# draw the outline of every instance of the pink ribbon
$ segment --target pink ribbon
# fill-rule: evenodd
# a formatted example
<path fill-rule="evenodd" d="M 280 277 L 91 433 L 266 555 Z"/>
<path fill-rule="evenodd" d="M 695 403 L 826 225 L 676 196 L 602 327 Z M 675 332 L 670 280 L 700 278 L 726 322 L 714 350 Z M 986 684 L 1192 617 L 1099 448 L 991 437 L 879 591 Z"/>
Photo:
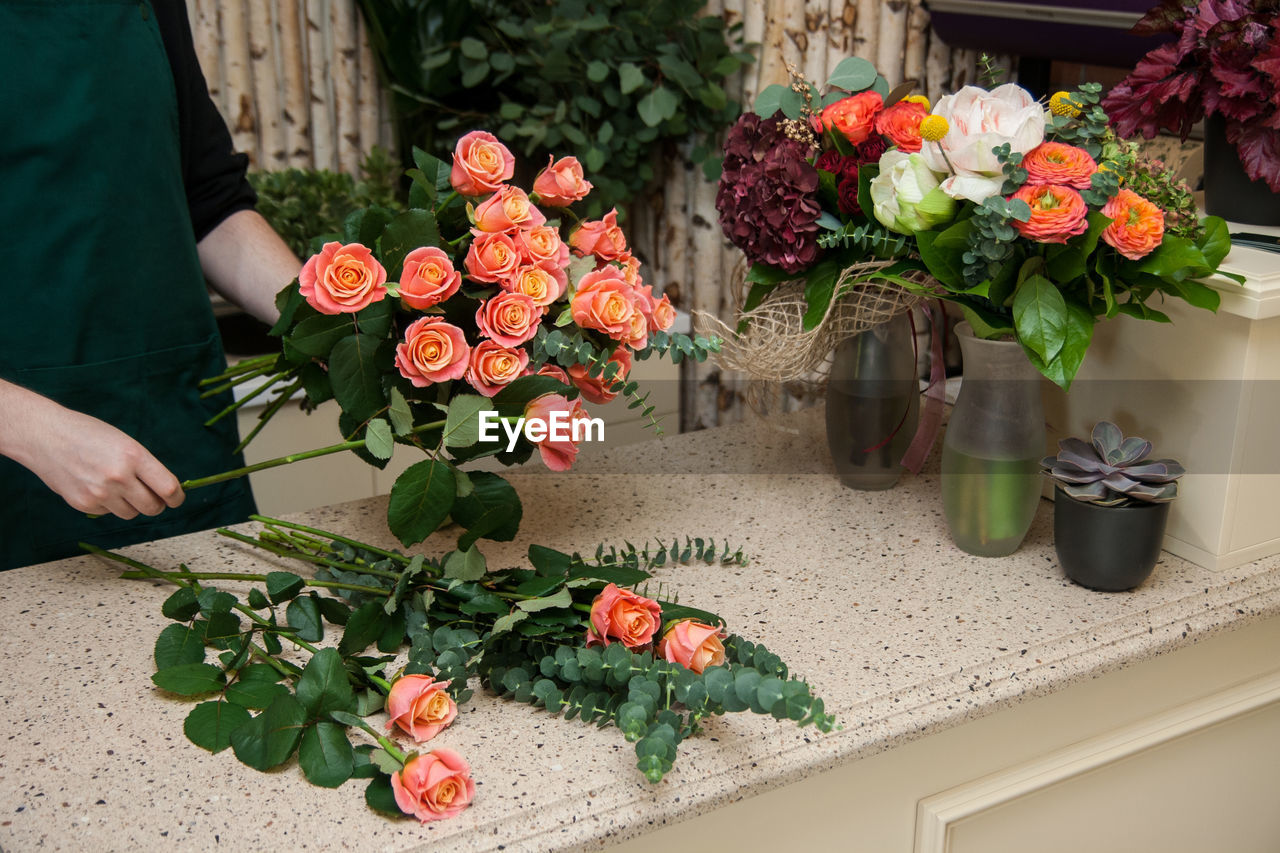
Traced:
<path fill-rule="evenodd" d="M 941 300 L 935 300 L 936 309 L 931 310 L 928 303 L 922 304 L 922 309 L 931 320 L 931 361 L 929 385 L 925 393 L 925 402 L 916 433 L 901 462 L 904 467 L 916 474 L 920 473 L 933 447 L 940 429 L 944 409 L 946 380 L 943 348 L 944 344 L 947 320 L 944 306 Z M 914 319 L 912 325 L 914 334 Z"/>

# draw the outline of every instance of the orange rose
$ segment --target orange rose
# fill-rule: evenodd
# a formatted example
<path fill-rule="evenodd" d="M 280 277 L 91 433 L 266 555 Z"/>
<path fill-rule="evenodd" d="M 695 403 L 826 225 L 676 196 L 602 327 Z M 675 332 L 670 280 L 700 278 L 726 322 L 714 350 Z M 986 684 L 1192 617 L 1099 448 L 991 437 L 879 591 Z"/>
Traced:
<path fill-rule="evenodd" d="M 622 265 L 623 275 L 625 281 L 633 287 L 639 287 L 641 283 L 641 278 L 639 273 L 640 267 L 640 260 L 629 252 L 626 252 L 617 258 L 616 262 Z"/>
<path fill-rule="evenodd" d="M 651 286 L 646 286 L 635 288 L 636 303 L 640 310 L 644 313 L 650 329 L 661 331 L 666 331 L 674 325 L 675 317 L 675 311 L 668 297 L 664 294 L 660 299 L 654 300 Z"/>
<path fill-rule="evenodd" d="M 486 397 L 492 397 L 517 378 L 522 375 L 528 363 L 529 355 L 525 350 L 517 348 L 507 348 L 491 340 L 484 340 L 471 349 L 471 358 L 465 373 L 466 380 L 473 388 Z"/>
<path fill-rule="evenodd" d="M 1068 238 L 1084 233 L 1089 226 L 1086 220 L 1087 206 L 1077 190 L 1070 187 L 1055 185 L 1024 185 L 1010 199 L 1019 199 L 1027 203 L 1031 210 L 1030 220 L 1026 223 L 1015 220 L 1011 223 L 1022 236 L 1042 243 L 1066 243 Z"/>
<path fill-rule="evenodd" d="M 496 283 L 512 275 L 520 262 L 520 255 L 511 236 L 505 233 L 480 233 L 471 244 L 464 262 L 469 277 L 476 281 L 486 283 Z"/>
<path fill-rule="evenodd" d="M 496 191 L 503 182 L 510 179 L 514 172 L 515 159 L 509 150 L 491 134 L 483 131 L 474 131 L 462 136 L 455 148 L 450 178 L 451 186 L 462 195 L 477 196 Z"/>
<path fill-rule="evenodd" d="M 475 227 L 482 232 L 502 232 L 519 227 L 532 227 L 544 225 L 547 218 L 530 201 L 526 193 L 520 188 L 508 185 L 504 185 L 475 209 Z"/>
<path fill-rule="evenodd" d="M 388 732 L 397 726 L 419 743 L 429 740 L 453 722 L 457 714 L 457 705 L 446 691 L 447 683 L 434 681 L 431 677 L 424 675 L 404 675 L 393 684 L 384 704 L 390 718 L 386 727 Z"/>
<path fill-rule="evenodd" d="M 1028 173 L 1027 183 L 1032 185 L 1043 184 L 1066 186 L 1080 190 L 1089 189 L 1091 182 L 1091 177 L 1098 169 L 1096 162 L 1086 151 L 1078 147 L 1058 142 L 1046 141 L 1029 151 L 1021 163 Z"/>
<path fill-rule="evenodd" d="M 572 317 L 579 327 L 603 332 L 616 340 L 626 340 L 633 334 L 633 318 L 638 312 L 634 303 L 633 290 L 620 276 L 622 272 L 615 267 L 607 266 L 583 275 L 571 303 Z"/>
<path fill-rule="evenodd" d="M 548 432 L 543 438 L 534 441 L 545 465 L 552 471 L 565 471 L 570 469 L 579 451 L 578 443 L 581 437 L 581 433 L 575 438 L 574 423 L 589 417 L 578 400 L 569 401 L 566 397 L 556 394 L 543 394 L 530 402 L 525 408 L 524 417 L 528 420 L 539 420 L 547 425 Z"/>
<path fill-rule="evenodd" d="M 917 102 L 902 100 L 884 110 L 876 119 L 874 125 L 876 132 L 884 136 L 901 151 L 907 153 L 920 152 L 922 145 L 922 139 L 919 125 L 928 114 L 928 110 L 924 104 Z"/>
<path fill-rule="evenodd" d="M 481 303 L 476 313 L 476 323 L 481 334 L 506 347 L 515 347 L 531 339 L 536 333 L 543 311 L 527 294 L 504 291 Z"/>
<path fill-rule="evenodd" d="M 570 258 L 569 247 L 563 243 L 556 228 L 545 225 L 519 230 L 516 235 L 516 243 L 524 263 L 537 265 L 550 270 L 562 269 L 568 265 Z"/>
<path fill-rule="evenodd" d="M 658 655 L 669 662 L 677 663 L 694 672 L 701 674 L 707 667 L 721 665 L 725 662 L 725 651 L 718 629 L 693 620 L 682 620 L 669 626 L 658 645 Z"/>
<path fill-rule="evenodd" d="M 636 649 L 650 644 L 660 625 L 661 619 L 660 606 L 654 601 L 609 583 L 593 601 L 590 612 L 590 626 L 587 632 L 587 644 L 608 646 L 612 639 L 622 642 L 627 648 Z"/>
<path fill-rule="evenodd" d="M 441 248 L 430 246 L 415 249 L 406 256 L 399 286 L 399 292 L 402 302 L 417 310 L 424 310 L 447 299 L 459 290 L 462 274 L 455 270 L 449 256 Z"/>
<path fill-rule="evenodd" d="M 592 188 L 592 184 L 584 179 L 582 167 L 576 157 L 569 156 L 557 161 L 550 157 L 548 166 L 539 173 L 534 181 L 533 190 L 542 202 L 555 207 L 565 207 L 584 198 Z"/>
<path fill-rule="evenodd" d="M 616 382 L 624 382 L 632 366 L 632 358 L 630 350 L 625 346 L 619 346 L 611 356 L 608 363 L 618 364 L 618 371 L 613 380 L 605 380 L 603 372 L 593 378 L 585 365 L 575 364 L 568 368 L 568 376 L 580 391 L 582 397 L 593 404 L 605 405 L 617 396 L 617 392 L 609 390 Z"/>
<path fill-rule="evenodd" d="M 831 104 L 821 112 L 821 122 L 825 130 L 835 130 L 841 133 L 854 145 L 859 145 L 869 137 L 875 126 L 876 119 L 883 107 L 883 98 L 875 91 L 864 91 Z"/>
<path fill-rule="evenodd" d="M 461 329 L 446 322 L 439 316 L 421 317 L 405 330 L 405 341 L 397 345 L 395 363 L 400 373 L 416 387 L 425 387 L 431 384 L 462 378 L 468 369 L 471 352 Z"/>
<path fill-rule="evenodd" d="M 647 347 L 649 327 L 647 315 L 636 305 L 631 315 L 628 328 L 621 340 L 630 347 L 637 350 L 642 350 Z M 634 288 L 632 292 L 634 298 Z"/>
<path fill-rule="evenodd" d="M 471 778 L 469 765 L 459 754 L 446 748 L 438 748 L 425 754 L 410 757 L 400 772 L 391 774 L 390 779 L 397 806 L 405 813 L 417 817 L 422 823 L 454 817 L 467 807 L 475 797 L 475 785 Z"/>
<path fill-rule="evenodd" d="M 567 283 L 559 279 L 551 272 L 541 267 L 533 265 L 526 265 L 517 269 L 512 277 L 501 284 L 503 288 L 512 292 L 526 295 L 533 299 L 535 304 L 544 308 L 563 295 Z"/>
<path fill-rule="evenodd" d="M 625 236 L 617 224 L 617 209 L 612 209 L 600 220 L 584 221 L 570 236 L 570 245 L 578 256 L 593 254 L 600 260 L 607 261 L 618 259 L 626 252 L 627 248 Z"/>
<path fill-rule="evenodd" d="M 1102 232 L 1101 238 L 1130 260 L 1137 260 L 1147 255 L 1162 243 L 1164 232 L 1164 213 L 1158 206 L 1129 189 L 1122 189 L 1102 207 L 1102 214 L 1114 220 Z"/>
<path fill-rule="evenodd" d="M 373 256 L 369 248 L 357 243 L 343 245 L 337 242 L 329 242 L 324 245 L 319 253 L 308 259 L 299 273 L 299 290 L 309 305 L 324 314 L 355 313 L 385 297 L 386 270 Z"/>

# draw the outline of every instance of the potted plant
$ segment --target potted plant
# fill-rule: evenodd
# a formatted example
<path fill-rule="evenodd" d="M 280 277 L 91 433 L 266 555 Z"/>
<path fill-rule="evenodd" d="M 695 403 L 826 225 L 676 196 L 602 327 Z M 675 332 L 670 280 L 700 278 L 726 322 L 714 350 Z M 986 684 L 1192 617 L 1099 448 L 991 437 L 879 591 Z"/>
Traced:
<path fill-rule="evenodd" d="M 1045 457 L 1040 464 L 1057 485 L 1054 515 L 1055 550 L 1068 577 L 1082 586 L 1103 591 L 1121 591 L 1137 587 L 1151 574 L 1160 554 L 1170 503 L 1177 495 L 1177 481 L 1186 471 L 1173 459 L 1150 460 L 1151 442 L 1138 437 L 1125 437 L 1116 425 L 1102 420 L 1093 428 L 1090 442 L 1071 437 L 1059 441 L 1059 455 Z"/>
<path fill-rule="evenodd" d="M 1211 215 L 1229 212 L 1232 220 L 1257 224 L 1280 224 L 1280 98 L 1280 0 L 1164 0 L 1137 23 L 1132 32 L 1141 35 L 1171 34 L 1172 40 L 1151 50 L 1124 81 L 1114 88 L 1103 103 L 1121 137 L 1140 132 L 1149 139 L 1161 129 L 1177 132 L 1185 141 L 1195 123 L 1205 118 L 1205 178 L 1206 208 Z"/>

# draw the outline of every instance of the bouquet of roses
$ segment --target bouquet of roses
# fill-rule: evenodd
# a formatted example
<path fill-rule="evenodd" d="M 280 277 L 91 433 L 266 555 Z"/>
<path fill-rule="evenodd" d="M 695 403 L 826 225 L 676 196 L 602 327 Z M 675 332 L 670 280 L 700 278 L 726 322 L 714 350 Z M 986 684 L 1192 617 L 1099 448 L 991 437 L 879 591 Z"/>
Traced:
<path fill-rule="evenodd" d="M 1085 357 L 1095 322 L 1122 314 L 1167 323 L 1168 317 L 1148 302 L 1153 298 L 1178 297 L 1198 307 L 1216 310 L 1219 295 L 1196 279 L 1215 274 L 1230 245 L 1225 222 L 1213 216 L 1196 222 L 1190 191 L 1165 174 L 1147 167 L 1131 146 L 1112 134 L 1095 83 L 1057 94 L 1044 106 L 1018 86 L 966 87 L 931 106 L 924 96 L 895 97 L 870 63 L 853 57 L 838 64 L 824 92 L 798 75 L 790 88 L 769 87 L 729 133 L 717 203 L 725 233 L 747 256 L 751 289 L 744 310 L 745 320 L 780 283 L 804 278 L 805 329 L 816 325 L 850 285 L 840 271 L 869 259 L 884 260 L 860 280 L 897 284 L 907 291 L 957 302 L 979 337 L 1016 339 L 1040 373 L 1067 389 Z M 1123 185 L 1137 181 L 1147 197 Z"/>
<path fill-rule="evenodd" d="M 340 408 L 341 444 L 299 453 L 185 484 L 188 488 L 327 453 L 352 450 L 374 465 L 385 466 L 398 444 L 426 455 L 395 480 L 387 519 L 393 532 L 405 545 L 422 541 L 450 517 L 467 529 L 458 541 L 464 553 L 480 538 L 512 539 L 522 512 L 515 492 L 496 474 L 461 472 L 459 463 L 492 454 L 503 464 L 521 464 L 537 449 L 549 469 L 570 468 L 590 420 L 581 401 L 602 405 L 621 393 L 648 415 L 652 410 L 627 376 L 634 359 L 656 354 L 704 359 L 719 343 L 669 332 L 675 317 L 670 301 L 645 284 L 613 210 L 600 220 L 580 221 L 571 210 L 592 189 L 575 157 L 553 160 L 536 176 L 530 194 L 510 182 L 516 164 L 510 151 L 490 133 L 475 130 L 458 141 L 451 165 L 416 150 L 408 210 L 398 213 L 376 205 L 356 211 L 345 220 L 344 233 L 306 261 L 298 279 L 279 293 L 280 318 L 272 331 L 282 339 L 282 353 L 238 363 L 224 375 L 205 380 L 213 393 L 237 383 L 266 379 L 260 390 L 283 388 L 245 442 L 298 390 L 305 394 L 304 407 L 335 399 Z M 219 415 L 230 415 L 250 395 Z"/>

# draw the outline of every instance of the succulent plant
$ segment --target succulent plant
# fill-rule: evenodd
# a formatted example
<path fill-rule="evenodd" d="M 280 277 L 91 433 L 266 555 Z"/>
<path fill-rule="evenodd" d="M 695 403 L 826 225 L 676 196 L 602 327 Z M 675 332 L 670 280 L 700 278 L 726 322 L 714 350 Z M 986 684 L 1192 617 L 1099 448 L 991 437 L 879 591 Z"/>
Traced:
<path fill-rule="evenodd" d="M 1041 462 L 1043 469 L 1072 498 L 1102 506 L 1113 506 L 1138 502 L 1155 503 L 1171 501 L 1177 496 L 1177 479 L 1185 473 L 1184 467 L 1173 459 L 1148 460 L 1152 447 L 1149 441 L 1135 437 L 1126 438 L 1115 424 L 1103 420 L 1094 426 L 1089 443 L 1073 437 L 1060 440 L 1058 456 L 1046 456 Z"/>

